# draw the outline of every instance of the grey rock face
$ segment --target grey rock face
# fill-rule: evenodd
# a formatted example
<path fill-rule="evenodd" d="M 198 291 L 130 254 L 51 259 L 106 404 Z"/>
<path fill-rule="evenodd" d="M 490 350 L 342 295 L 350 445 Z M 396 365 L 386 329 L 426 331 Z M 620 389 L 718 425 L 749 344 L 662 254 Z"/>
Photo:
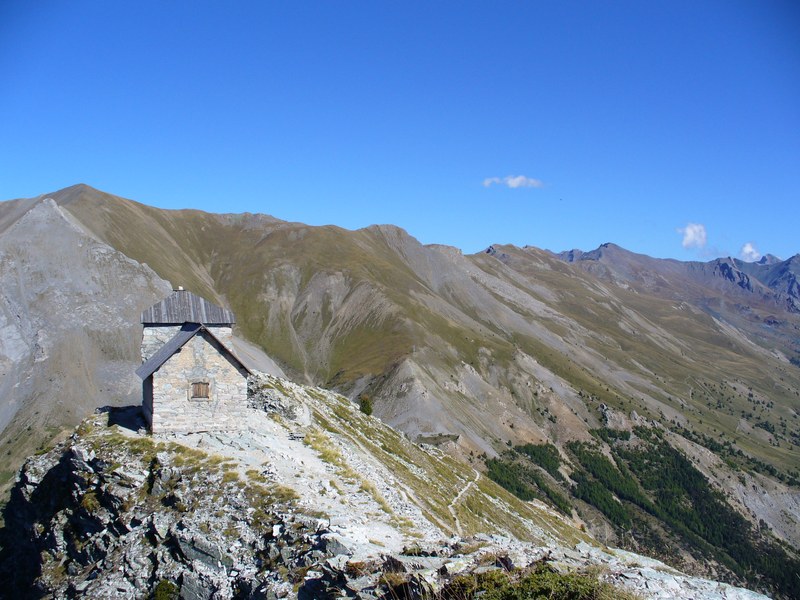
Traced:
<path fill-rule="evenodd" d="M 37 202 L 0 233 L 0 411 L 0 430 L 4 429 L 17 414 L 39 425 L 69 423 L 73 425 L 102 403 L 131 404 L 140 402 L 141 385 L 132 374 L 131 367 L 139 364 L 140 328 L 136 314 L 168 291 L 170 286 L 145 265 L 141 265 L 91 236 L 67 213 L 50 200 Z"/>
<path fill-rule="evenodd" d="M 247 384 L 248 388 L 248 403 L 249 407 L 269 413 L 278 415 L 283 418 L 298 425 L 305 426 L 311 423 L 308 407 L 290 395 L 281 393 L 272 386 L 275 378 L 259 373 L 255 373 L 249 377 Z"/>
<path fill-rule="evenodd" d="M 30 459 L 23 469 L 6 513 L 6 527 L 3 531 L 3 589 L 17 598 L 36 597 L 42 592 L 58 597 L 112 598 L 138 598 L 164 580 L 179 587 L 181 598 L 233 598 L 236 590 L 249 589 L 251 598 L 265 597 L 268 589 L 275 595 L 290 588 L 301 567 L 326 557 L 324 536 L 331 532 L 314 528 L 314 522 L 280 510 L 287 506 L 269 500 L 269 490 L 244 483 L 205 454 L 139 437 L 133 449 L 116 436 L 98 439 L 75 434 L 68 442 L 49 453 Z M 264 498 L 268 505 L 262 505 L 254 498 Z"/>

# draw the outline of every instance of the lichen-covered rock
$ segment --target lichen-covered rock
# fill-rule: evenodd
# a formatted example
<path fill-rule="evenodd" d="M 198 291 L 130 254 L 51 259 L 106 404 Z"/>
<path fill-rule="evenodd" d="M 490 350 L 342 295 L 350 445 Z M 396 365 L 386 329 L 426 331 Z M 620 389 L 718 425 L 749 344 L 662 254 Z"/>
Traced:
<path fill-rule="evenodd" d="M 282 393 L 280 389 L 286 382 L 276 377 L 263 373 L 256 372 L 248 378 L 247 385 L 248 404 L 251 408 L 278 415 L 282 418 L 301 426 L 308 426 L 311 421 L 308 407 L 303 403 L 290 394 Z"/>
<path fill-rule="evenodd" d="M 178 588 L 182 598 L 232 598 L 241 590 L 252 590 L 246 597 L 266 597 L 267 589 L 280 594 L 301 580 L 309 553 L 325 558 L 324 531 L 310 527 L 311 520 L 295 514 L 287 503 L 272 497 L 268 488 L 241 478 L 231 463 L 193 449 L 140 436 L 126 436 L 110 429 L 77 435 L 47 454 L 31 458 L 22 469 L 7 509 L 3 541 L 3 590 L 13 598 L 35 597 L 138 598 L 165 580 Z"/>

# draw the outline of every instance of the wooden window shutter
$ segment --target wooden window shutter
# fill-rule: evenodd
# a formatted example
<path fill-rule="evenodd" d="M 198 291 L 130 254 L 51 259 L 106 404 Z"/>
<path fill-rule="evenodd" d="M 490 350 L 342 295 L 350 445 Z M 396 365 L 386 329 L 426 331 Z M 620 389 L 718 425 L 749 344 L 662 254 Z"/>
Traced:
<path fill-rule="evenodd" d="M 209 398 L 209 383 L 205 382 L 196 382 L 192 384 L 192 398 Z"/>

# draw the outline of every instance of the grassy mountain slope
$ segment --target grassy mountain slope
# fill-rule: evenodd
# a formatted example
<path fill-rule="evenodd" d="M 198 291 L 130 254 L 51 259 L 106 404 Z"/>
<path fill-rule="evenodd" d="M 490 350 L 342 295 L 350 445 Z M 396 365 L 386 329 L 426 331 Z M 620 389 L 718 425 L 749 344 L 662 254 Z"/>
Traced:
<path fill-rule="evenodd" d="M 621 261 L 592 261 L 601 267 L 589 270 L 537 250 L 495 246 L 493 252 L 464 257 L 453 249 L 422 246 L 400 229 L 376 226 L 352 232 L 333 227 L 311 227 L 253 215 L 213 215 L 195 211 L 163 211 L 78 186 L 52 196 L 104 241 L 155 269 L 162 277 L 229 304 L 237 314 L 242 332 L 303 378 L 357 395 L 363 390 L 376 397 L 378 413 L 414 433 L 455 433 L 464 436 L 467 448 L 529 436 L 558 437 L 599 424 L 599 402 L 700 430 L 704 435 L 727 435 L 756 457 L 785 470 L 798 466 L 790 425 L 800 407 L 798 370 L 779 354 L 799 324 L 796 314 L 780 313 L 785 326 L 773 335 L 767 329 L 755 342 L 747 333 L 755 320 L 730 321 L 720 307 L 749 299 L 751 312 L 764 310 L 759 297 L 719 277 L 705 284 L 696 276 L 675 276 L 683 268 L 675 261 L 626 261 L 624 278 L 619 276 Z M 544 409 L 560 411 L 563 429 L 541 417 Z M 434 422 L 426 430 L 410 416 L 417 413 Z M 507 425 L 486 425 L 485 416 L 496 413 Z M 436 429 L 435 422 L 454 418 L 462 423 Z M 481 411 L 489 399 L 502 408 Z"/>
<path fill-rule="evenodd" d="M 656 422 L 676 433 L 668 442 L 692 458 L 714 487 L 729 488 L 730 500 L 752 524 L 762 519 L 773 534 L 796 547 L 800 541 L 800 505 L 795 480 L 799 474 L 797 416 L 800 411 L 800 370 L 791 361 L 797 354 L 799 315 L 777 300 L 769 283 L 750 275 L 749 287 L 726 262 L 684 263 L 642 257 L 610 245 L 567 259 L 533 248 L 494 245 L 485 252 L 466 257 L 452 247 L 424 246 L 395 226 L 374 226 L 356 231 L 289 223 L 261 215 L 215 215 L 192 210 L 163 211 L 79 185 L 50 195 L 94 235 L 131 258 L 148 265 L 163 278 L 233 308 L 244 336 L 264 348 L 295 378 L 371 399 L 377 415 L 419 440 L 442 444 L 483 469 L 479 455 L 496 456 L 510 445 L 551 441 L 566 455 L 568 442 L 593 440 L 591 431 L 606 426 L 625 429 Z M 596 534 L 611 522 L 600 512 L 588 524 Z M 707 469 L 702 453 L 711 451 L 724 465 Z M 749 484 L 730 487 L 732 475 Z"/>

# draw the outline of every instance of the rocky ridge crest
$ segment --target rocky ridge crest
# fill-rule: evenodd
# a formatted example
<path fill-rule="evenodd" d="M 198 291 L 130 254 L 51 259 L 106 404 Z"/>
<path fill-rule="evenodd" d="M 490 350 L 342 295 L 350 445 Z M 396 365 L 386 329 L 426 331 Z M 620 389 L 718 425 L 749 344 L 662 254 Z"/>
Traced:
<path fill-rule="evenodd" d="M 20 472 L 5 514 L 3 562 L 6 593 L 15 597 L 134 598 L 160 590 L 186 599 L 259 598 L 444 598 L 455 576 L 539 568 L 554 572 L 577 572 L 591 568 L 600 579 L 648 598 L 764 599 L 764 595 L 684 575 L 660 562 L 600 546 L 562 518 L 536 504 L 519 502 L 477 473 L 433 448 L 420 447 L 377 420 L 360 413 L 346 398 L 266 375 L 252 380 L 252 418 L 237 431 L 158 437 L 145 434 L 135 407 L 96 414 L 54 449 L 29 459 Z"/>

